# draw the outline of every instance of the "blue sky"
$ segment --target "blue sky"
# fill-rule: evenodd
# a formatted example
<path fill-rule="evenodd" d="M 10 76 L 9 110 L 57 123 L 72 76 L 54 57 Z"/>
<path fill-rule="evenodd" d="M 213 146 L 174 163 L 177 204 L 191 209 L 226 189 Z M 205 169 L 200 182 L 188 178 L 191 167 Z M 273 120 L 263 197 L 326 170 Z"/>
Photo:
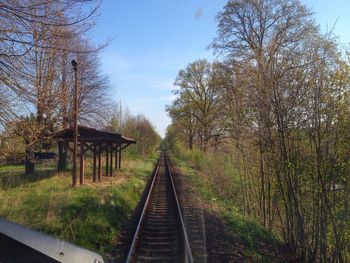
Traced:
<path fill-rule="evenodd" d="M 101 43 L 109 39 L 114 38 L 111 44 L 101 53 L 102 65 L 102 71 L 110 77 L 113 87 L 112 93 L 113 99 L 122 101 L 123 105 L 127 106 L 133 114 L 143 114 L 150 119 L 160 135 L 164 136 L 165 130 L 170 121 L 165 111 L 165 105 L 170 104 L 174 97 L 171 92 L 174 88 L 172 84 L 179 70 L 185 67 L 188 63 L 200 58 L 213 59 L 212 51 L 207 48 L 215 36 L 217 25 L 215 21 L 215 17 L 225 4 L 225 0 L 159 0 L 125 1 L 103 0 L 96 26 L 91 33 L 91 37 L 95 43 Z M 349 30 L 350 24 L 350 0 L 303 0 L 302 2 L 312 8 L 315 13 L 315 19 L 324 31 L 332 29 L 336 22 L 334 33 L 340 36 L 340 41 L 344 43 L 350 43 L 350 34 Z"/>

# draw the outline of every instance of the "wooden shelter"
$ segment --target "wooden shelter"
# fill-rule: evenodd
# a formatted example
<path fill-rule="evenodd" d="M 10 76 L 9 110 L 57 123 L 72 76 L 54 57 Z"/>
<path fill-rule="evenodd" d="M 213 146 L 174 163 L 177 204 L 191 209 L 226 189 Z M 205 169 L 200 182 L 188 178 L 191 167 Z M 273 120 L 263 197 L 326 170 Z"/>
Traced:
<path fill-rule="evenodd" d="M 113 165 L 115 169 L 120 169 L 121 167 L 122 150 L 131 144 L 135 144 L 136 140 L 121 135 L 117 133 L 99 130 L 84 126 L 78 125 L 78 144 L 80 165 L 79 181 L 81 185 L 84 184 L 84 161 L 86 153 L 90 150 L 93 154 L 93 181 L 96 182 L 101 180 L 103 158 L 105 158 L 105 176 L 113 176 Z M 72 127 L 58 132 L 54 135 L 58 143 L 59 155 L 58 164 L 65 162 L 68 150 L 72 152 L 72 149 L 69 144 L 74 141 L 74 132 Z M 59 170 L 60 165 L 58 165 Z"/>

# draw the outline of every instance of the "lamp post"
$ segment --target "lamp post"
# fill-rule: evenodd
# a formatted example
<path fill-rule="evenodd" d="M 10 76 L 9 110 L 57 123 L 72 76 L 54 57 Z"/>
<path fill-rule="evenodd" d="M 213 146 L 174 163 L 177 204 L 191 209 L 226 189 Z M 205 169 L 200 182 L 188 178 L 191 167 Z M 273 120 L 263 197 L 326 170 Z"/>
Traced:
<path fill-rule="evenodd" d="M 76 161 L 77 157 L 77 153 L 78 133 L 78 92 L 77 73 L 77 61 L 73 59 L 71 62 L 74 72 L 74 79 L 75 77 L 74 84 L 74 113 L 73 111 L 74 117 L 74 131 L 73 138 L 74 136 L 73 156 L 73 169 L 72 182 L 72 186 L 75 187 L 77 182 L 77 166 Z"/>

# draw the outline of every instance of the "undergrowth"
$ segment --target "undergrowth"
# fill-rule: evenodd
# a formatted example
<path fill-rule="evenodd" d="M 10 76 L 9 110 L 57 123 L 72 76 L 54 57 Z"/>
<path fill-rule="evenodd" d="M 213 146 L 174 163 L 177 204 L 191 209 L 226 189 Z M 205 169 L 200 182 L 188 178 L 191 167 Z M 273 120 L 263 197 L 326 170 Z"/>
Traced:
<path fill-rule="evenodd" d="M 223 157 L 217 157 L 214 161 L 212 156 L 205 156 L 203 153 L 194 151 L 187 151 L 185 156 L 178 155 L 173 157 L 175 162 L 191 186 L 194 194 L 204 203 L 204 207 L 214 213 L 218 214 L 220 218 L 226 222 L 232 235 L 238 236 L 244 246 L 244 253 L 251 258 L 253 258 L 258 262 L 270 262 L 261 251 L 259 247 L 263 244 L 275 244 L 276 247 L 281 245 L 281 241 L 277 235 L 269 231 L 254 220 L 243 215 L 236 204 L 238 196 L 237 186 L 238 180 L 237 175 L 232 165 L 225 165 Z M 223 182 L 218 182 L 219 179 Z"/>

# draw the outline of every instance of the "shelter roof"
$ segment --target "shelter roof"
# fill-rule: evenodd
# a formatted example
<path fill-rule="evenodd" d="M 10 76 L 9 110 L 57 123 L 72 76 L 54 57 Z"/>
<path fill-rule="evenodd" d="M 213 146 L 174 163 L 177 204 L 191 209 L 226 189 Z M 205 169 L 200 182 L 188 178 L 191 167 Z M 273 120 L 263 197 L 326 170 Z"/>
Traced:
<path fill-rule="evenodd" d="M 78 128 L 78 142 L 89 142 L 94 143 L 92 142 L 106 143 L 129 144 L 135 144 L 136 140 L 132 138 L 129 138 L 118 133 L 101 130 L 99 130 L 85 126 L 79 125 Z M 74 132 L 73 128 L 68 128 L 55 133 L 54 136 L 58 141 L 73 141 L 74 137 Z"/>

